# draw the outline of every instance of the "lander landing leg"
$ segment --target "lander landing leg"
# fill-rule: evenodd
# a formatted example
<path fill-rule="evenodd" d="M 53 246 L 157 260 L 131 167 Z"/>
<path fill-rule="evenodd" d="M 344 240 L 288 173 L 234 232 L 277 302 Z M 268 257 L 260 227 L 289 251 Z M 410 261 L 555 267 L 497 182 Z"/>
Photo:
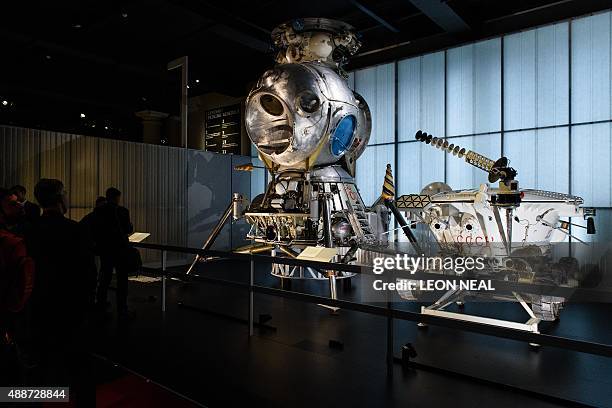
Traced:
<path fill-rule="evenodd" d="M 340 271 L 324 271 L 310 267 L 295 266 L 279 264 L 272 264 L 272 275 L 279 277 L 283 283 L 285 279 L 289 280 L 294 279 L 303 279 L 328 280 L 329 285 L 330 299 L 337 300 L 337 279 L 347 279 L 353 276 L 352 274 Z M 272 253 L 275 257 L 277 250 L 292 258 L 297 258 L 298 252 L 289 247 L 281 246 L 277 246 Z M 317 304 L 332 311 L 335 315 L 339 308 L 323 304 Z"/>
<path fill-rule="evenodd" d="M 447 311 L 445 308 L 454 303 L 463 302 L 463 300 L 468 293 L 460 290 L 450 290 L 440 297 L 436 302 L 429 306 L 422 306 L 421 310 L 421 314 L 441 317 L 458 320 L 514 329 L 534 333 L 539 333 L 538 325 L 541 319 L 537 317 L 532 309 L 519 293 L 513 292 L 513 295 L 530 317 L 528 321 L 524 323 L 478 316 L 474 315 Z M 534 343 L 530 343 L 530 347 L 539 347 L 539 345 Z"/>
<path fill-rule="evenodd" d="M 208 250 L 212 245 L 220 233 L 224 225 L 227 221 L 231 215 L 232 211 L 233 204 L 231 202 L 230 204 L 219 221 L 215 226 L 202 248 L 202 250 Z M 191 274 L 197 263 L 203 259 L 200 255 L 196 255 L 190 266 L 185 274 Z"/>
<path fill-rule="evenodd" d="M 241 206 L 244 200 L 242 196 L 238 193 L 233 193 L 232 199 L 222 216 L 215 226 L 204 244 L 201 250 L 209 250 L 222 230 L 225 224 L 233 214 L 234 219 L 240 218 L 242 211 Z M 196 264 L 204 259 L 197 254 L 186 273 L 187 274 L 191 274 Z"/>

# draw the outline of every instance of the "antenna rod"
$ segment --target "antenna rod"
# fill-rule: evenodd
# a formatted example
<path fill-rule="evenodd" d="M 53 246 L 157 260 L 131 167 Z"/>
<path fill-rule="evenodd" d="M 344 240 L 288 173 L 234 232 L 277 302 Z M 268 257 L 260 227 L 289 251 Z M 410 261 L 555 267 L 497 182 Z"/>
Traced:
<path fill-rule="evenodd" d="M 516 170 L 508 166 L 508 158 L 502 157 L 496 161 L 485 156 L 457 145 L 450 143 L 446 140 L 441 138 L 435 137 L 419 130 L 415 136 L 416 140 L 435 147 L 460 158 L 465 158 L 466 162 L 488 173 L 489 182 L 493 183 L 501 179 L 503 183 L 513 180 L 517 174 Z"/>

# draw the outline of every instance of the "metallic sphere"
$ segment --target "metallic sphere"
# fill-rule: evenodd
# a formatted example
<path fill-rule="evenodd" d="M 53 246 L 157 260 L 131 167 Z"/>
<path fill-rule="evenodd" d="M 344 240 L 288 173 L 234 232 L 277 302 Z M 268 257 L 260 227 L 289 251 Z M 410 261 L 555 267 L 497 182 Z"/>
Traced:
<path fill-rule="evenodd" d="M 341 77 L 328 65 L 317 62 L 281 64 L 265 72 L 247 98 L 246 103 L 246 129 L 250 138 L 262 155 L 280 166 L 298 168 L 309 168 L 338 162 L 346 153 L 356 158 L 363 152 L 369 138 L 371 129 L 371 118 L 369 109 L 364 99 L 349 88 L 345 80 Z"/>

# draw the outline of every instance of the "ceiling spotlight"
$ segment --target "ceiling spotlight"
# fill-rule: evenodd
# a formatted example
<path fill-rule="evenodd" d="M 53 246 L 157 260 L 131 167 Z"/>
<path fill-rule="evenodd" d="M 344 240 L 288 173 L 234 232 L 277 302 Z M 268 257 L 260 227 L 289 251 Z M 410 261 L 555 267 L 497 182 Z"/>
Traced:
<path fill-rule="evenodd" d="M 84 113 L 80 113 L 80 117 L 83 118 L 87 117 L 86 116 Z"/>
<path fill-rule="evenodd" d="M 7 106 L 8 105 L 8 101 L 7 100 L 3 100 L 2 103 L 3 106 Z"/>
<path fill-rule="evenodd" d="M 201 81 L 198 79 L 196 79 L 195 82 L 198 83 Z"/>
<path fill-rule="evenodd" d="M 104 126 L 104 129 L 107 130 L 108 130 L 108 126 Z"/>

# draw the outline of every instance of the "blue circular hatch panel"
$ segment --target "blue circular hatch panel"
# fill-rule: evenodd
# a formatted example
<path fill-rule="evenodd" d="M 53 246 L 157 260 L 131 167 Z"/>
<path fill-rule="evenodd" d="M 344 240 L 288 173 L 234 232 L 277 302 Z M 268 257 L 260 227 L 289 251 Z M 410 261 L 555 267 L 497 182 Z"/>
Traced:
<path fill-rule="evenodd" d="M 350 146 L 353 136 L 355 128 L 356 122 L 356 118 L 352 115 L 348 115 L 343 118 L 338 124 L 332 136 L 331 141 L 331 151 L 333 155 L 338 156 L 342 155 Z"/>

